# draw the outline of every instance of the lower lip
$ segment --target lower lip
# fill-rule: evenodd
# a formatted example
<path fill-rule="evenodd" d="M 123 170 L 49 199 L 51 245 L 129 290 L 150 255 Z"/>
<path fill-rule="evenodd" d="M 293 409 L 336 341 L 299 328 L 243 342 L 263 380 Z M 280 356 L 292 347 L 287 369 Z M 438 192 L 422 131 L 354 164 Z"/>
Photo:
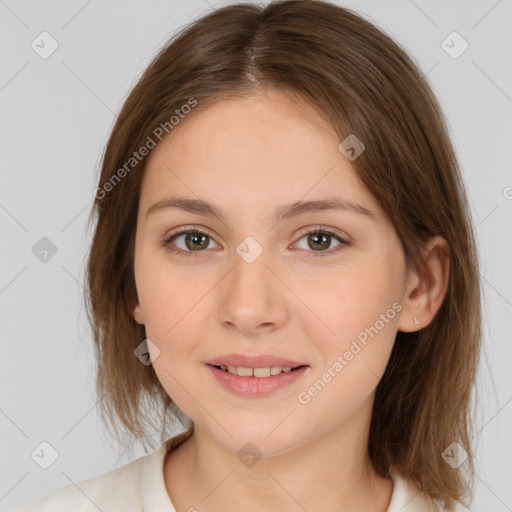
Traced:
<path fill-rule="evenodd" d="M 239 395 L 256 397 L 268 395 L 280 389 L 297 381 L 308 370 L 309 366 L 302 366 L 289 372 L 281 372 L 280 374 L 262 378 L 252 377 L 245 377 L 237 376 L 211 365 L 207 365 L 210 370 L 223 387 L 228 390 Z"/>

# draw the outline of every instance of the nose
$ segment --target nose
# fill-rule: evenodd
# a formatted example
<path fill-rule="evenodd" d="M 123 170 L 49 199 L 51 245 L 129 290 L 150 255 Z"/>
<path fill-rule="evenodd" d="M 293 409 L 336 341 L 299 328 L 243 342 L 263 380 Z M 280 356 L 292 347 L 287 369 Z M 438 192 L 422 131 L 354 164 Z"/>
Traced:
<path fill-rule="evenodd" d="M 237 331 L 248 337 L 253 337 L 265 332 L 269 333 L 283 326 L 289 317 L 288 300 L 293 296 L 283 282 L 278 266 L 264 250 L 254 261 L 247 260 L 236 253 L 234 257 L 233 267 L 217 288 L 217 303 L 216 319 L 226 328 Z"/>

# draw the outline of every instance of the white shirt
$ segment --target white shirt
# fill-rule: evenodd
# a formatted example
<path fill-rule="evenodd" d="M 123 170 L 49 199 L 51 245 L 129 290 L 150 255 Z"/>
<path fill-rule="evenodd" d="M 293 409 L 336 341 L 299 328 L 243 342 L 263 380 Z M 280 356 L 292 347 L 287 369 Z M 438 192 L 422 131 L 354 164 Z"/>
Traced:
<path fill-rule="evenodd" d="M 101 510 L 105 512 L 177 512 L 167 492 L 164 480 L 163 466 L 167 451 L 173 449 L 190 437 L 193 431 L 192 424 L 190 429 L 170 438 L 156 451 L 118 468 L 75 484 L 71 484 L 32 504 L 21 512 L 97 512 Z M 437 512 L 430 498 L 419 491 L 416 486 L 403 479 L 392 471 L 393 489 L 391 500 L 387 512 Z M 466 508 L 456 508 L 456 512 L 469 512 Z"/>

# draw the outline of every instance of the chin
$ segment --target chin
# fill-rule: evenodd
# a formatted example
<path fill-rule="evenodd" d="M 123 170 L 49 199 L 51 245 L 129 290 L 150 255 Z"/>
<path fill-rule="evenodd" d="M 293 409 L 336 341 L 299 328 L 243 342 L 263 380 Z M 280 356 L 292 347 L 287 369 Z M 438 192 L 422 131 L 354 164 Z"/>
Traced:
<path fill-rule="evenodd" d="M 239 423 L 235 422 L 227 423 L 223 423 L 223 425 L 229 433 L 217 425 L 215 427 L 215 434 L 211 433 L 217 442 L 240 457 L 247 455 L 255 457 L 272 457 L 282 455 L 292 451 L 297 448 L 301 436 L 290 420 L 286 420 L 280 424 L 282 417 L 278 420 L 266 423 L 245 422 Z M 289 421 L 286 429 L 283 424 Z"/>

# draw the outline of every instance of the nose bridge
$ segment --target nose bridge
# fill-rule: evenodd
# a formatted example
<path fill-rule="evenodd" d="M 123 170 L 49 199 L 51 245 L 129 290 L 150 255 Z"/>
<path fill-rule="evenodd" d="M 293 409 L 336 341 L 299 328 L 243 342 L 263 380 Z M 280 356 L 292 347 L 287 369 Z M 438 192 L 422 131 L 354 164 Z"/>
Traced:
<path fill-rule="evenodd" d="M 270 291 L 271 283 L 269 282 L 272 275 L 268 267 L 272 266 L 271 257 L 271 251 L 267 248 L 264 249 L 253 237 L 247 237 L 236 249 L 233 258 L 233 265 L 231 275 L 229 281 L 230 293 L 238 295 L 242 298 L 247 295 L 252 296 L 252 300 L 261 303 L 263 299 L 266 300 L 271 296 Z"/>

